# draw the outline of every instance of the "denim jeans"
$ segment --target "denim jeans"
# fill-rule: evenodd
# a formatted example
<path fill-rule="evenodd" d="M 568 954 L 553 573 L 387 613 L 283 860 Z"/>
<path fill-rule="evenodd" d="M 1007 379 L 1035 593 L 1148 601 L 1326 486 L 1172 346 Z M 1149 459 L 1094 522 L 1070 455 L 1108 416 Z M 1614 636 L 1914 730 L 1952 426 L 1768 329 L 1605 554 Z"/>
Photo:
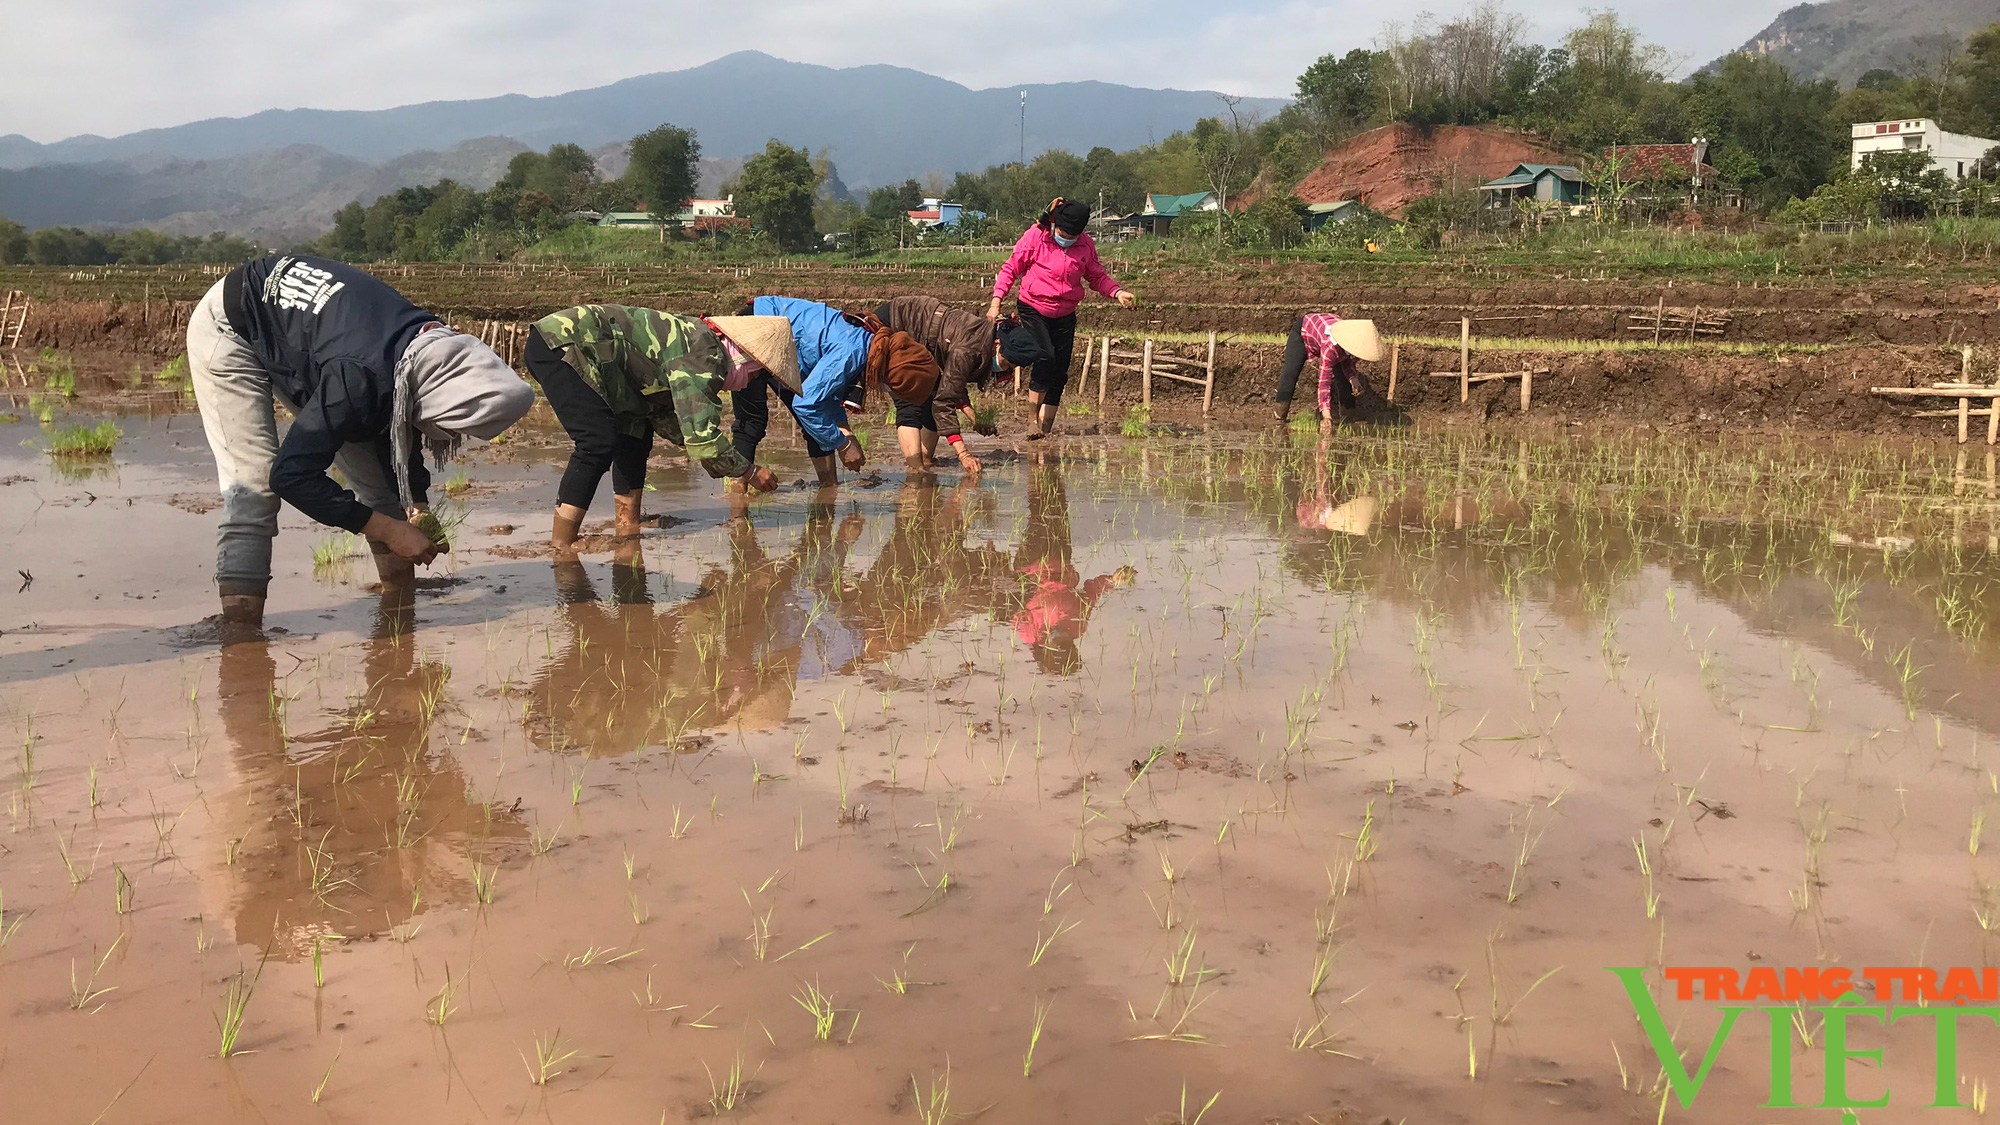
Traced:
<path fill-rule="evenodd" d="M 215 576 L 221 594 L 266 595 L 271 571 L 272 542 L 277 533 L 280 502 L 268 483 L 280 444 L 273 403 L 282 400 L 257 355 L 228 322 L 223 302 L 224 282 L 218 281 L 195 307 L 188 327 L 187 348 L 191 384 L 216 464 L 222 505 Z M 335 466 L 359 500 L 380 513 L 405 518 L 395 484 L 384 471 L 375 443 L 349 443 L 336 458 Z"/>

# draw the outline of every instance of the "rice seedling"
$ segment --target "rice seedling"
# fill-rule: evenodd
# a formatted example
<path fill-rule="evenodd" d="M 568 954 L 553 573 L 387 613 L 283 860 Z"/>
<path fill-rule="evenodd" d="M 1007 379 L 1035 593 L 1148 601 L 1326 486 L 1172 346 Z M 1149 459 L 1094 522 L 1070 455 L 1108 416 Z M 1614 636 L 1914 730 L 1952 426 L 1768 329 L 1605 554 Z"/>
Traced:
<path fill-rule="evenodd" d="M 452 1014 L 456 1012 L 459 1006 L 457 998 L 459 982 L 454 981 L 448 963 L 445 967 L 444 982 L 427 1003 L 424 1015 L 425 1021 L 437 1027 L 443 1027 Z"/>
<path fill-rule="evenodd" d="M 112 454 L 123 431 L 115 422 L 105 421 L 92 426 L 73 424 L 57 427 L 51 435 L 48 451 L 53 458 L 77 460 L 103 458 Z"/>
<path fill-rule="evenodd" d="M 1660 901 L 1660 895 L 1655 889 L 1653 870 L 1644 838 L 1640 836 L 1633 840 L 1642 882 L 1642 898 L 1644 903 L 1646 916 L 1649 920 L 1656 917 Z"/>
<path fill-rule="evenodd" d="M 104 967 L 124 941 L 124 936 L 121 932 L 102 956 L 87 960 L 87 974 L 79 980 L 76 962 L 72 959 L 70 963 L 70 993 L 68 1005 L 71 1010 L 82 1011 L 115 990 L 117 986 L 97 987 L 96 982 Z M 102 1004 L 90 1009 L 92 1013 L 101 1010 Z"/>
<path fill-rule="evenodd" d="M 241 967 L 225 988 L 223 999 L 223 1010 L 215 1017 L 219 1034 L 218 1058 L 226 1059 L 239 1053 L 238 1044 L 247 1016 L 247 1009 L 268 958 L 268 952 L 258 963 L 254 975 Z"/>
<path fill-rule="evenodd" d="M 615 964 L 630 958 L 644 951 L 639 949 L 628 950 L 621 952 L 615 948 L 591 946 L 582 952 L 565 956 L 562 963 L 566 971 L 574 971 L 598 966 Z"/>
<path fill-rule="evenodd" d="M 952 1120 L 967 1115 L 951 1110 L 951 1066 L 948 1059 L 943 1072 L 933 1070 L 927 1088 L 912 1073 L 911 1086 L 917 1115 L 924 1125 L 943 1125 Z"/>
<path fill-rule="evenodd" d="M 1131 406 L 1127 411 L 1120 425 L 1120 432 L 1123 437 L 1130 439 L 1141 439 L 1147 437 L 1150 432 L 1151 422 L 1151 409 L 1145 406 Z"/>
<path fill-rule="evenodd" d="M 18 915 L 12 921 L 8 920 L 4 906 L 4 894 L 0 894 L 0 949 L 4 949 L 16 935 L 29 916 L 25 914 Z"/>
<path fill-rule="evenodd" d="M 537 1036 L 532 1040 L 533 1060 L 529 1060 L 525 1052 L 519 1052 L 531 1084 L 538 1087 L 544 1087 L 565 1072 L 568 1061 L 577 1057 L 579 1052 L 565 1043 L 559 1028 L 545 1037 Z"/>
<path fill-rule="evenodd" d="M 824 992 L 816 981 L 802 984 L 802 991 L 793 996 L 794 1001 L 812 1018 L 815 1040 L 824 1042 L 830 1039 L 839 1010 L 833 1004 L 831 996 Z"/>
<path fill-rule="evenodd" d="M 1187 1088 L 1184 1082 L 1181 1088 L 1178 1109 L 1172 1116 L 1173 1125 L 1199 1125 L 1208 1111 L 1214 1106 L 1221 1096 L 1220 1090 L 1211 1095 L 1209 1099 L 1196 1110 L 1191 1118 L 1188 1114 L 1189 1105 Z"/>
<path fill-rule="evenodd" d="M 483 906 L 492 904 L 498 870 L 497 866 L 481 867 L 476 860 L 471 862 L 471 875 L 477 903 Z"/>
<path fill-rule="evenodd" d="M 1038 997 L 1034 1002 L 1033 1014 L 1028 1047 L 1023 1057 L 1022 1073 L 1024 1078 L 1031 1077 L 1034 1057 L 1043 1033 L 1045 1023 L 1053 1002 L 1053 995 L 1045 997 Z"/>
<path fill-rule="evenodd" d="M 1044 936 L 1040 926 L 1038 926 L 1037 935 L 1028 964 L 1031 968 L 1036 966 L 1056 940 L 1063 934 L 1075 928 L 1081 922 L 1072 922 L 1066 917 Z"/>
<path fill-rule="evenodd" d="M 711 1087 L 711 1094 L 707 1104 L 711 1114 L 718 1116 L 733 1112 L 746 1103 L 751 1094 L 744 1067 L 745 1062 L 739 1050 L 733 1057 L 730 1067 L 720 1082 L 704 1060 L 703 1064 Z"/>
<path fill-rule="evenodd" d="M 40 353 L 38 363 L 30 369 L 43 374 L 45 388 L 65 398 L 75 397 L 76 391 L 76 373 L 74 361 L 53 347 L 45 347 Z"/>
<path fill-rule="evenodd" d="M 177 390 L 185 390 L 189 383 L 190 373 L 187 354 L 183 353 L 168 361 L 153 377 L 155 383 Z"/>
<path fill-rule="evenodd" d="M 321 1078 L 312 1091 L 310 1097 L 311 1104 L 319 1105 L 330 1082 L 332 1075 L 344 1049 L 344 1043 L 337 1047 L 335 1055 L 328 1065 Z"/>

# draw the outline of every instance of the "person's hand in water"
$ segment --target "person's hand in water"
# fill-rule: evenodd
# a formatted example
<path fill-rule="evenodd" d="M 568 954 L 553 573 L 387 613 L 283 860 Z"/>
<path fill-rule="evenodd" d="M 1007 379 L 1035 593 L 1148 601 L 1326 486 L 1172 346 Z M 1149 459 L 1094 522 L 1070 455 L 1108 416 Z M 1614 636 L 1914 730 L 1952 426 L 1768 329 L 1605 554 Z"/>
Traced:
<path fill-rule="evenodd" d="M 866 463 L 866 455 L 858 441 L 849 433 L 846 443 L 839 449 L 839 457 L 842 464 L 850 471 L 859 471 Z"/>
<path fill-rule="evenodd" d="M 777 490 L 778 482 L 774 474 L 769 468 L 753 464 L 751 468 L 740 478 L 746 490 L 767 493 Z"/>

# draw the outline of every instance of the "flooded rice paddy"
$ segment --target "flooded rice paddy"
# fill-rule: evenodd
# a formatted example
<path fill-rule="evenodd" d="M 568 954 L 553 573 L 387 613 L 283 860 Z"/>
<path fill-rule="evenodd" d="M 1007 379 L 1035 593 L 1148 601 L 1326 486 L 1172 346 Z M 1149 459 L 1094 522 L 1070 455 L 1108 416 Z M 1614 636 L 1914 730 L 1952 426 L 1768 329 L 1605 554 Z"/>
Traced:
<path fill-rule="evenodd" d="M 0 853 L 0 1094 L 11 1122 L 661 1122 L 713 1116 L 776 1122 L 1521 1122 L 1830 1120 L 1835 1110 L 1767 1109 L 1771 1032 L 1759 1023 L 1723 1048 L 1694 1109 L 1680 1107 L 1609 966 L 1989 965 L 2000 865 L 1980 834 L 2000 802 L 1994 463 L 1927 448 L 1400 432 L 1067 439 L 995 454 L 977 484 L 889 473 L 825 493 L 798 485 L 734 511 L 711 481 L 663 456 L 647 503 L 672 525 L 565 567 L 540 558 L 559 451 L 530 437 L 471 457 L 456 485 L 457 551 L 407 603 L 375 595 L 366 550 L 286 512 L 266 641 L 221 645 L 211 626 L 212 466 L 192 415 L 129 416 L 108 462 L 51 461 L 33 419 L 0 427 L 9 591 L 0 630 L 0 710 L 10 742 Z M 1859 1094 L 1895 1088 L 1903 1121 L 1933 1090 L 1929 1035 L 1857 1024 L 1853 1046 L 1888 1048 L 1849 1077 Z M 1808 1007 L 1780 1031 L 1804 1105 L 1818 1103 L 1821 1020 Z M 2000 1072 L 2000 1034 L 1965 1024 L 1957 1084 L 1968 1106 Z M 1717 1023 L 1714 1004 L 1683 1002 L 1655 993 L 1693 1068 Z"/>

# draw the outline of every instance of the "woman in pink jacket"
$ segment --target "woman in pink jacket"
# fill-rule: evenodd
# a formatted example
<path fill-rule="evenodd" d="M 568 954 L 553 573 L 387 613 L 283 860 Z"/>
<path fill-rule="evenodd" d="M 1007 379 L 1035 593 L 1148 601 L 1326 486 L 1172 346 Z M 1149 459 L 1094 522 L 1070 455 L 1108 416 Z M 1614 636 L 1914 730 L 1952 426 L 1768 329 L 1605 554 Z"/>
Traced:
<path fill-rule="evenodd" d="M 990 321 L 999 319 L 1003 299 L 1019 280 L 1018 314 L 1022 320 L 1039 322 L 1046 330 L 1054 349 L 1049 358 L 1034 364 L 1030 380 L 1030 405 L 1037 413 L 1038 430 L 1029 434 L 1030 441 L 1046 435 L 1053 426 L 1071 366 L 1077 320 L 1075 310 L 1083 298 L 1085 285 L 1129 308 L 1136 297 L 1113 281 L 1100 263 L 1093 241 L 1084 231 L 1091 214 L 1087 204 L 1059 198 L 1019 240 L 1008 260 L 997 275 L 987 316 Z"/>

